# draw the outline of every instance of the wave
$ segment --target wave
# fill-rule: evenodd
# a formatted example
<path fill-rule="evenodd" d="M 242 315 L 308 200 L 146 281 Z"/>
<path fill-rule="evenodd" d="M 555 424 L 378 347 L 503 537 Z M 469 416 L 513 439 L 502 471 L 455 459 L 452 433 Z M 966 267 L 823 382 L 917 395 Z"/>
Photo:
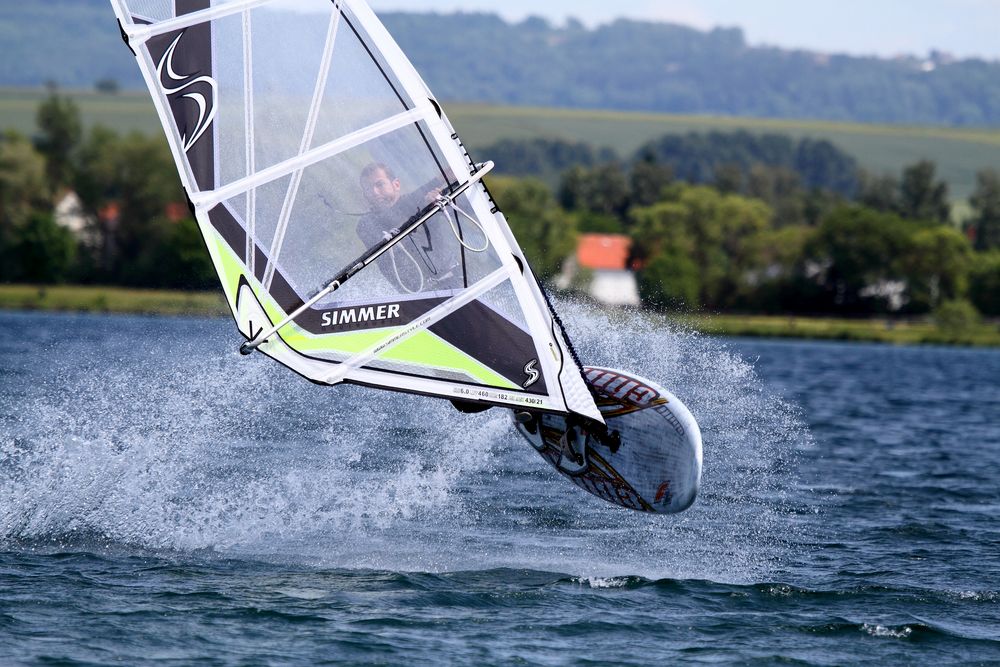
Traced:
<path fill-rule="evenodd" d="M 571 572 L 574 576 L 611 577 L 625 573 L 650 577 L 744 582 L 762 579 L 784 559 L 798 538 L 788 491 L 795 483 L 795 448 L 809 446 L 809 436 L 795 407 L 764 389 L 752 366 L 720 342 L 679 329 L 662 319 L 642 314 L 612 314 L 570 302 L 559 304 L 586 361 L 640 372 L 674 390 L 701 420 L 705 436 L 706 466 L 703 494 L 694 509 L 676 518 L 650 517 L 615 509 L 585 495 L 548 468 L 512 431 L 508 413 L 498 410 L 472 417 L 460 416 L 443 402 L 352 387 L 315 388 L 263 358 L 240 359 L 230 327 L 215 322 L 129 318 L 82 318 L 46 352 L 28 350 L 29 375 L 0 397 L 0 413 L 10 426 L 0 437 L 0 540 L 10 544 L 41 542 L 128 551 L 198 553 L 320 567 L 425 572 L 477 570 L 505 567 Z M 46 318 L 38 326 L 59 329 L 60 318 Z"/>

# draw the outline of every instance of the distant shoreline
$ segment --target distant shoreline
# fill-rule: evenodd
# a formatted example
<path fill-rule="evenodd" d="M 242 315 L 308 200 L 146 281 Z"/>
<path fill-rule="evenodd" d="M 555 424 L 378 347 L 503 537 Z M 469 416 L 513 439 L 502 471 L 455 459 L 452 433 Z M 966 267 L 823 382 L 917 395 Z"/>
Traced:
<path fill-rule="evenodd" d="M 700 333 L 716 336 L 868 342 L 908 345 L 928 344 L 985 347 L 1000 347 L 1000 326 L 989 324 L 957 334 L 944 332 L 928 320 L 857 319 L 747 315 L 699 315 L 675 315 L 674 320 Z M 78 313 L 214 317 L 226 317 L 230 312 L 220 292 L 192 292 L 92 286 L 66 286 L 0 285 L 0 310 Z"/>
<path fill-rule="evenodd" d="M 100 286 L 73 286 L 67 285 L 49 286 L 0 284 L 0 310 L 15 310 L 78 313 L 219 317 L 226 316 L 229 312 L 221 292 L 198 292 L 134 289 Z"/>
<path fill-rule="evenodd" d="M 974 329 L 956 333 L 943 332 L 929 319 L 902 319 L 876 318 L 856 319 L 791 316 L 741 315 L 690 315 L 677 318 L 693 329 L 707 335 L 783 339 L 824 340 L 883 343 L 897 345 L 942 345 L 972 347 L 1000 347 L 1000 327 L 996 324 L 984 324 Z"/>

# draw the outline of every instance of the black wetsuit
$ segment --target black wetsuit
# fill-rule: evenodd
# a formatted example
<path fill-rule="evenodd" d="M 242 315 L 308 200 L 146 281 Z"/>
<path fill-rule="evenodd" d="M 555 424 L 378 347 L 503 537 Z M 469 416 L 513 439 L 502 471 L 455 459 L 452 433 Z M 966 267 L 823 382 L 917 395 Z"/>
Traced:
<path fill-rule="evenodd" d="M 377 261 L 380 270 L 390 283 L 411 293 L 460 288 L 464 286 L 461 266 L 462 258 L 461 247 L 443 214 L 438 214 L 413 232 L 389 253 Z M 359 221 L 357 228 L 358 236 L 369 250 L 385 241 L 386 235 L 403 228 L 428 207 L 427 194 L 440 187 L 440 182 L 432 182 L 418 190 L 403 196 L 390 208 L 371 212 Z"/>

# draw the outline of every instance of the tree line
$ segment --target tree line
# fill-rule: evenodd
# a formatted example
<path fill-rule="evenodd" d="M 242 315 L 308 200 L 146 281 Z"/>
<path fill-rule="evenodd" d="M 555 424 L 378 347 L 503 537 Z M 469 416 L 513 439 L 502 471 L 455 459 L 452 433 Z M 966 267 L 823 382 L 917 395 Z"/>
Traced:
<path fill-rule="evenodd" d="M 164 139 L 136 133 L 123 135 L 102 126 L 85 133 L 76 105 L 54 91 L 37 111 L 38 134 L 30 139 L 10 131 L 0 135 L 0 282 L 107 284 L 133 287 L 206 289 L 218 283 L 198 228 L 182 204 L 185 199 L 168 146 Z M 80 225 L 75 231 L 57 222 L 55 207 L 70 192 L 79 199 L 79 210 L 66 212 Z"/>
<path fill-rule="evenodd" d="M 519 164 L 535 174 L 530 178 L 505 177 L 493 187 L 530 259 L 547 276 L 557 271 L 576 235 L 587 232 L 625 234 L 633 240 L 632 265 L 638 272 L 643 300 L 647 306 L 699 310 L 856 316 L 948 314 L 972 321 L 982 314 L 1000 317 L 1000 173 L 990 168 L 979 172 L 968 219 L 954 223 L 947 184 L 937 178 L 934 163 L 920 160 L 897 174 L 868 174 L 832 145 L 807 139 L 797 143 L 783 137 L 756 137 L 740 132 L 730 134 L 670 136 L 646 145 L 626 161 L 602 161 L 601 152 L 577 146 L 571 150 L 554 140 L 507 141 L 484 152 L 492 157 L 494 148 L 506 156 L 537 154 Z M 556 165 L 568 154 L 584 157 L 561 174 L 554 190 L 537 177 L 550 173 L 533 165 Z M 553 147 L 550 161 L 538 157 Z"/>
<path fill-rule="evenodd" d="M 981 60 L 957 60 L 941 53 L 889 59 L 838 55 L 751 45 L 740 28 L 720 28 L 704 31 L 673 24 L 621 19 L 592 29 L 572 20 L 559 27 L 537 16 L 509 24 L 496 15 L 471 13 L 447 14 L 382 13 L 382 19 L 440 99 L 502 104 L 772 118 L 812 119 L 859 122 L 983 126 L 1000 124 L 1000 63 Z"/>
<path fill-rule="evenodd" d="M 494 14 L 385 12 L 382 19 L 440 99 L 480 103 L 802 119 L 967 126 L 996 126 L 1000 121 L 1000 63 L 974 59 L 956 60 L 942 54 L 888 59 L 827 54 L 749 45 L 742 30 L 730 28 L 701 31 L 672 24 L 623 20 L 591 29 L 573 20 L 559 27 L 536 17 L 512 24 Z M 0 59 L 0 85 L 37 86 L 50 79 L 77 89 L 115 80 L 132 89 L 142 86 L 141 78 L 119 37 L 107 0 L 51 0 L 47 2 L 0 2 L 0 38 L 5 57 Z"/>
<path fill-rule="evenodd" d="M 933 162 L 919 162 L 897 174 L 869 175 L 829 143 L 737 133 L 728 135 L 681 135 L 652 142 L 624 161 L 610 152 L 556 141 L 507 142 L 490 157 L 522 174 L 493 177 L 489 184 L 535 270 L 547 278 L 558 272 L 583 232 L 622 233 L 633 239 L 632 267 L 638 272 L 643 300 L 650 307 L 697 310 L 848 315 L 952 313 L 959 317 L 1000 316 L 1000 173 L 983 169 L 970 204 L 972 215 L 962 227 L 951 222 L 947 185 L 937 179 Z M 38 110 L 38 133 L 30 139 L 10 132 L 0 136 L 0 281 L 40 283 L 74 282 L 157 288 L 210 288 L 218 283 L 197 227 L 187 212 L 170 151 L 162 137 L 118 133 L 100 126 L 85 132 L 73 102 L 54 91 Z M 73 231 L 55 221 L 54 204 L 67 191 L 78 195 L 82 227 Z M 559 171 L 551 185 L 536 176 Z"/>

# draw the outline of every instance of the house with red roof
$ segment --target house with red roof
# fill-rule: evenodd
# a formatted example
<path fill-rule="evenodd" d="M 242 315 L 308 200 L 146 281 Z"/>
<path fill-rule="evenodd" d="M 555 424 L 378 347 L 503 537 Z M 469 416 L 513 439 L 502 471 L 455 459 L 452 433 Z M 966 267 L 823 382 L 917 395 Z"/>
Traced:
<path fill-rule="evenodd" d="M 560 289 L 578 288 L 584 291 L 597 301 L 609 306 L 637 306 L 641 304 L 636 277 L 630 266 L 632 242 L 628 236 L 608 234 L 583 234 L 580 239 L 575 255 L 568 259 L 561 274 L 555 282 Z"/>

